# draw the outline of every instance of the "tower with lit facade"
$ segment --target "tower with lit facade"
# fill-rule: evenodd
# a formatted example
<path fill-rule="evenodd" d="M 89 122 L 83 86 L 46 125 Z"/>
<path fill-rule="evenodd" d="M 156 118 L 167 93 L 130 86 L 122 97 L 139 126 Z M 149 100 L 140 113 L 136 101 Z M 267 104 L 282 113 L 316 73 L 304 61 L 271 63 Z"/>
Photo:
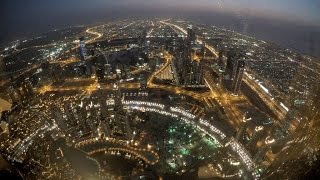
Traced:
<path fill-rule="evenodd" d="M 80 52 L 80 57 L 82 62 L 84 63 L 85 61 L 86 50 L 85 47 L 85 42 L 84 37 L 80 37 L 82 38 L 79 38 L 80 44 L 79 48 Z"/>
<path fill-rule="evenodd" d="M 234 49 L 230 49 L 227 54 L 227 63 L 225 69 L 225 74 L 227 78 L 225 79 L 232 79 L 230 80 L 234 79 L 235 75 L 236 75 L 237 65 L 238 61 L 240 60 L 242 56 L 240 55 L 242 54 L 236 51 L 238 50 Z"/>
<path fill-rule="evenodd" d="M 196 42 L 196 35 L 192 27 L 193 26 L 189 26 L 187 30 L 187 34 L 186 38 L 181 41 L 177 38 L 174 39 L 174 56 L 172 66 L 173 73 L 175 78 L 176 85 L 180 85 L 186 87 L 200 87 L 204 85 L 203 74 L 204 61 L 193 61 L 192 56 L 192 51 L 194 46 Z M 204 58 L 205 50 L 205 45 L 204 43 L 201 50 L 201 54 L 202 58 Z"/>
<path fill-rule="evenodd" d="M 192 25 L 189 25 L 187 31 L 187 39 L 191 45 L 195 44 L 196 39 L 196 35 L 193 29 Z"/>
<path fill-rule="evenodd" d="M 242 80 L 245 68 L 245 62 L 242 60 L 240 60 L 236 62 L 236 66 L 233 80 L 232 87 L 232 93 L 237 95 L 240 92 Z"/>

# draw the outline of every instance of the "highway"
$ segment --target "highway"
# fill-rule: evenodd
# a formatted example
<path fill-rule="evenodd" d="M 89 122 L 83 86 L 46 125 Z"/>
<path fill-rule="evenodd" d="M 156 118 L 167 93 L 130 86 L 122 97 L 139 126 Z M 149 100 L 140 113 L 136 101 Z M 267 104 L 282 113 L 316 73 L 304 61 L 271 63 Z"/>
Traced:
<path fill-rule="evenodd" d="M 249 76 L 244 76 L 243 81 L 245 83 L 253 90 L 255 91 L 255 92 L 264 102 L 274 113 L 280 121 L 284 119 L 286 114 L 285 110 L 272 100 L 269 95 L 264 92 L 261 88 L 255 81 L 247 77 Z"/>
<path fill-rule="evenodd" d="M 243 114 L 239 111 L 239 109 L 234 106 L 230 101 L 233 97 L 231 96 L 215 84 L 212 80 L 211 76 L 205 70 L 204 75 L 204 79 L 211 91 L 210 98 L 217 99 L 221 106 L 223 106 L 227 115 L 229 124 L 233 126 L 234 128 L 239 129 L 243 118 Z M 178 30 L 187 35 L 187 31 L 185 30 L 181 27 L 175 24 L 169 23 L 164 21 L 160 21 L 160 23 L 162 23 Z M 218 57 L 218 53 L 214 50 L 214 48 L 210 46 L 206 43 L 205 46 L 215 57 Z M 200 43 L 204 43 L 205 42 L 201 41 L 198 37 L 197 41 Z M 209 97 L 208 96 L 207 94 L 206 96 L 202 96 L 203 98 L 202 100 Z"/>
<path fill-rule="evenodd" d="M 93 38 L 88 40 L 87 42 L 86 40 L 86 44 L 89 44 L 97 40 L 103 36 L 104 35 L 98 32 L 93 31 L 93 29 L 103 26 L 105 25 L 100 25 L 98 26 L 97 26 L 86 29 L 86 33 L 91 34 L 96 36 L 94 37 Z M 73 50 L 74 50 L 79 48 L 80 46 L 80 44 L 78 44 L 74 47 L 70 49 Z M 63 54 L 68 53 L 70 52 L 70 50 L 67 51 Z"/>
<path fill-rule="evenodd" d="M 173 56 L 167 52 L 164 52 L 165 63 L 151 75 L 147 81 L 148 88 L 162 89 L 171 92 L 192 97 L 198 100 L 204 101 L 207 98 L 217 99 L 220 105 L 225 108 L 228 118 L 227 120 L 235 127 L 240 127 L 243 117 L 242 113 L 239 110 L 233 103 L 234 101 L 243 98 L 239 96 L 232 96 L 221 87 L 217 86 L 208 72 L 204 72 L 205 76 L 205 80 L 211 92 L 207 93 L 197 92 L 185 90 L 184 88 L 178 87 L 171 85 L 159 85 L 154 83 L 154 80 L 165 70 L 169 67 L 172 62 Z M 40 94 L 52 91 L 69 91 L 76 90 L 91 93 L 100 89 L 115 89 L 113 84 L 99 84 L 97 80 L 94 76 L 91 78 L 79 78 L 65 79 L 65 83 L 61 86 L 47 85 L 38 90 Z M 120 151 L 135 155 L 150 164 L 154 164 L 158 162 L 159 157 L 151 148 L 145 149 L 130 147 L 122 147 L 122 144 L 116 144 L 114 147 L 97 149 L 88 152 L 88 154 L 93 154 L 108 151 Z M 184 117 L 181 119 L 191 124 L 198 116 L 182 109 L 182 110 L 176 107 L 171 107 L 169 112 L 167 112 L 162 109 L 144 107 L 140 109 L 142 110 L 158 111 L 166 115 L 176 115 L 172 117 L 178 118 L 178 116 Z M 249 171 L 253 171 L 254 165 L 249 154 L 239 143 L 232 139 L 228 143 L 233 150 L 238 154 L 243 164 L 247 167 Z M 209 135 L 213 138 L 219 134 L 222 140 L 227 137 L 222 132 L 207 121 L 200 119 L 200 124 L 196 124 L 201 131 Z M 130 82 L 126 83 L 120 83 L 118 87 L 128 89 L 136 89 L 140 88 L 140 83 L 133 83 Z M 93 42 L 102 37 L 102 33 L 94 32 L 92 28 L 86 30 L 87 33 L 95 35 L 95 37 L 89 40 L 87 43 Z M 75 62 L 75 59 L 71 58 L 60 62 L 64 65 L 70 63 Z M 26 142 L 32 140 L 33 136 L 44 134 L 41 130 L 32 135 Z M 212 47 L 206 44 L 206 48 L 210 50 L 216 57 L 217 54 Z M 23 140 L 22 143 L 18 148 L 18 152 L 23 152 L 20 147 L 27 146 Z M 42 128 L 44 132 L 52 130 L 50 126 Z M 146 69 L 146 67 L 133 71 L 136 73 Z M 183 29 L 176 25 L 171 24 L 170 26 L 179 29 Z M 91 140 L 95 143 L 100 140 L 95 138 Z M 133 108 L 138 108 L 138 106 L 130 106 Z M 145 158 L 146 156 L 151 157 L 151 159 Z M 57 128 L 54 125 L 52 128 Z M 80 46 L 76 46 L 75 49 Z"/>
<path fill-rule="evenodd" d="M 154 82 L 152 82 L 157 75 L 159 74 L 169 66 L 172 61 L 173 57 L 169 53 L 165 51 L 164 54 L 164 56 L 166 60 L 165 64 L 159 69 L 154 73 L 150 76 L 147 82 L 147 85 L 149 86 L 153 86 L 156 85 L 152 83 Z"/>
<path fill-rule="evenodd" d="M 265 92 L 263 90 L 254 80 L 249 78 L 247 74 L 245 73 L 243 78 L 243 82 L 251 88 L 264 102 L 274 113 L 277 117 L 279 121 L 282 121 L 285 117 L 287 112 L 284 108 L 280 106 L 280 104 L 276 102 Z M 206 48 L 214 54 L 216 54 L 216 52 L 213 47 L 212 47 L 207 44 L 206 43 Z"/>
<path fill-rule="evenodd" d="M 279 103 L 274 100 L 265 92 L 263 90 L 254 80 L 249 78 L 247 74 L 245 73 L 244 75 L 243 82 L 247 84 L 263 101 L 274 113 L 276 116 L 279 122 L 281 123 L 285 117 L 287 113 L 287 112 Z M 214 97 L 218 96 L 222 105 L 227 108 L 227 110 L 225 110 L 230 112 L 231 113 L 227 113 L 233 118 L 240 119 L 242 120 L 242 116 L 240 112 L 233 106 L 229 103 L 227 99 L 231 96 L 225 93 L 220 89 L 220 92 L 218 89 L 220 88 L 213 88 L 216 86 L 213 86 L 210 88 Z M 160 23 L 162 23 L 179 30 L 180 31 L 185 34 L 188 32 L 181 27 L 175 24 L 169 23 L 164 21 L 160 21 Z M 213 47 L 206 43 L 205 46 L 211 53 L 217 57 L 218 57 L 218 53 L 217 52 Z M 211 78 L 207 76 L 205 78 L 209 83 Z M 200 39 L 196 40 L 201 43 L 203 43 Z M 290 131 L 294 129 L 294 127 L 290 127 Z M 217 90 L 217 92 L 214 91 Z M 238 124 L 240 123 L 235 123 Z"/>
<path fill-rule="evenodd" d="M 208 94 L 204 93 L 197 93 L 193 91 L 189 91 L 184 89 L 180 87 L 168 85 L 158 85 L 153 83 L 153 80 L 163 71 L 171 64 L 173 56 L 168 53 L 169 52 L 164 52 L 164 56 L 166 61 L 158 70 L 151 75 L 147 82 L 148 88 L 157 88 L 162 89 L 167 91 L 172 92 L 176 94 L 181 94 L 186 95 L 198 100 L 202 100 L 208 96 Z"/>
<path fill-rule="evenodd" d="M 205 72 L 204 74 L 204 78 L 207 85 L 210 89 L 211 90 L 211 94 L 210 98 L 213 98 L 217 99 L 217 100 L 220 105 L 220 106 L 224 107 L 224 109 L 228 118 L 227 119 L 228 123 L 234 127 L 235 129 L 239 129 L 241 126 L 243 115 L 238 108 L 236 108 L 234 104 L 231 103 L 232 99 L 239 99 L 239 97 L 233 96 L 227 93 L 214 83 L 208 72 Z"/>
<path fill-rule="evenodd" d="M 14 76 L 12 76 L 12 79 L 15 79 L 19 77 L 23 74 L 30 72 L 33 70 L 35 70 L 39 68 L 41 64 L 42 63 L 39 63 L 35 64 L 28 68 L 21 69 L 17 71 L 9 73 L 9 74 L 18 73 L 20 73 Z M 6 80 L 2 81 L 1 82 L 0 86 L 2 86 L 9 82 L 11 78 L 7 78 Z"/>
<path fill-rule="evenodd" d="M 286 116 L 286 115 L 288 112 L 287 110 L 278 103 L 272 99 L 272 97 L 264 91 L 263 90 L 255 81 L 251 79 L 247 76 L 244 76 L 243 81 L 245 83 L 255 92 L 264 103 L 264 104 L 268 106 L 270 110 L 272 110 L 278 121 L 276 122 L 279 124 L 280 124 L 284 123 Z M 289 128 L 289 132 L 292 132 L 297 128 L 298 124 L 296 123 L 290 123 Z"/>
<path fill-rule="evenodd" d="M 225 109 L 226 114 L 229 120 L 229 124 L 230 124 L 237 129 L 239 129 L 242 123 L 243 115 L 240 111 L 232 102 L 233 100 L 244 98 L 240 96 L 233 96 L 226 92 L 215 84 L 212 79 L 208 72 L 204 72 L 204 78 L 207 85 L 210 88 L 211 92 L 210 98 L 216 98 L 222 107 L 223 106 Z M 280 121 L 285 117 L 286 113 L 284 109 L 277 103 L 272 100 L 261 88 L 254 80 L 251 80 L 245 73 L 243 82 L 247 84 L 264 102 L 274 113 Z M 160 21 L 160 23 L 164 24 L 178 30 L 186 35 L 188 32 L 181 27 L 175 24 L 169 23 L 164 21 Z M 205 47 L 216 57 L 218 57 L 218 53 L 213 47 L 208 44 L 197 38 L 198 43 L 205 43 Z M 200 97 L 202 96 L 194 95 L 193 96 Z M 186 93 L 190 95 L 192 93 Z M 203 97 L 206 98 L 208 97 Z"/>
<path fill-rule="evenodd" d="M 65 84 L 61 87 L 62 86 L 58 86 L 48 85 L 44 86 L 37 91 L 41 94 L 52 91 L 71 91 L 75 90 L 80 91 L 85 91 L 88 93 L 90 93 L 99 89 L 106 90 L 111 90 L 115 87 L 114 86 L 113 84 L 99 84 L 97 81 L 90 78 L 85 79 L 85 78 L 80 79 L 82 80 L 67 79 L 66 82 L 78 82 L 76 83 L 71 85 Z M 140 87 L 140 83 L 120 83 L 119 86 L 120 88 L 129 89 L 139 89 Z M 84 85 L 83 83 L 88 83 L 88 85 Z"/>
<path fill-rule="evenodd" d="M 181 27 L 175 24 L 170 23 L 163 21 L 161 21 L 159 22 L 168 26 L 173 27 L 181 32 L 185 35 L 187 35 L 187 31 Z M 205 47 L 216 57 L 220 56 L 218 54 L 213 47 L 209 46 L 206 42 Z M 201 41 L 198 35 L 197 38 L 197 42 L 201 44 L 204 43 L 202 40 Z"/>
<path fill-rule="evenodd" d="M 86 33 L 94 35 L 95 35 L 97 36 L 87 41 L 86 43 L 89 44 L 93 42 L 102 37 L 103 34 L 102 34 L 98 32 L 93 31 L 92 29 L 97 28 L 105 25 L 99 25 L 101 26 L 97 26 L 90 28 L 89 27 L 86 31 Z"/>

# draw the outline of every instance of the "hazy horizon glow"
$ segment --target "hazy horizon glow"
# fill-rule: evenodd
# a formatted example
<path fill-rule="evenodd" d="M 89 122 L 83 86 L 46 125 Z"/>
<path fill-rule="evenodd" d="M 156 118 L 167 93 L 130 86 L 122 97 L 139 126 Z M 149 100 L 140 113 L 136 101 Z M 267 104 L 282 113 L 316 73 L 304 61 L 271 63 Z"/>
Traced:
<path fill-rule="evenodd" d="M 318 24 L 320 21 L 320 1 L 314 0 L 263 0 L 265 1 L 257 0 L 160 0 L 122 0 L 115 2 L 111 2 L 107 0 L 93 0 L 93 3 L 98 5 L 115 6 L 128 8 L 129 7 L 133 7 L 139 9 L 139 6 L 143 12 L 147 8 L 151 10 L 166 11 L 175 10 L 180 13 L 191 11 L 192 12 L 200 12 L 202 11 L 206 12 L 215 11 L 255 16 L 269 18 L 282 18 L 283 20 L 294 21 L 301 21 L 313 24 Z"/>
<path fill-rule="evenodd" d="M 75 25 L 86 24 L 90 24 L 116 18 L 132 18 L 136 17 L 140 18 L 151 17 L 196 17 L 213 17 L 217 15 L 225 15 L 235 17 L 235 23 L 239 22 L 247 26 L 247 20 L 255 18 L 266 18 L 280 22 L 287 22 L 298 25 L 309 25 L 320 28 L 320 3 L 316 0 L 221 0 L 118 0 L 116 1 L 108 0 L 28 0 L 0 0 L 0 16 L 2 28 L 0 32 L 0 42 L 13 36 L 18 37 L 29 33 L 46 31 L 52 29 Z"/>
<path fill-rule="evenodd" d="M 301 21 L 316 24 L 320 23 L 320 1 L 314 0 L 232 0 L 155 0 L 120 0 L 116 1 L 106 0 L 57 0 L 53 1 L 49 0 L 27 0 L 29 1 L 17 0 L 13 1 L 9 0 L 4 0 L 0 2 L 3 8 L 2 12 L 4 17 L 12 15 L 22 17 L 28 15 L 27 13 L 38 15 L 50 16 L 51 12 L 54 17 L 54 12 L 59 13 L 64 13 L 67 15 L 70 13 L 76 13 L 82 10 L 85 13 L 92 11 L 112 10 L 116 13 L 122 9 L 132 9 L 143 12 L 156 10 L 158 13 L 172 11 L 177 11 L 178 13 L 191 12 L 207 12 L 214 11 L 232 13 L 243 15 L 247 15 L 271 18 L 280 18 L 292 21 Z M 48 12 L 49 14 L 40 14 Z"/>

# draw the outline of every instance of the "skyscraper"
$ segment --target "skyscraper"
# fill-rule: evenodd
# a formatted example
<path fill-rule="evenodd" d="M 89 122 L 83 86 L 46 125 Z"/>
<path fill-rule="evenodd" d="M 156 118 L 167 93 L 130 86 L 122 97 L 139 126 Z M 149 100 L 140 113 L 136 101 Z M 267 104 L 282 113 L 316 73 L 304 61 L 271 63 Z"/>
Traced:
<path fill-rule="evenodd" d="M 193 29 L 192 25 L 190 25 L 189 27 L 188 25 L 187 34 L 187 40 L 191 45 L 195 44 L 196 36 L 196 35 Z"/>
<path fill-rule="evenodd" d="M 190 70 L 185 78 L 185 82 L 187 86 L 200 86 L 204 84 L 203 75 L 203 68 L 204 64 L 203 61 L 198 62 L 194 61 L 193 60 L 190 64 Z"/>
<path fill-rule="evenodd" d="M 218 64 L 224 71 L 225 67 L 224 61 L 225 53 L 225 49 L 222 48 L 221 50 L 220 48 L 218 60 Z"/>
<path fill-rule="evenodd" d="M 172 69 L 175 77 L 175 81 L 177 85 L 179 85 L 187 87 L 199 87 L 204 85 L 203 75 L 203 71 L 202 70 L 204 65 L 204 61 L 197 62 L 192 60 L 192 51 L 195 44 L 196 39 L 196 35 L 194 31 L 191 26 L 189 26 L 187 32 L 187 37 L 181 41 L 177 38 L 174 41 L 174 52 L 173 64 Z M 203 44 L 201 52 L 201 56 L 204 57 L 205 49 L 205 44 Z"/>
<path fill-rule="evenodd" d="M 235 73 L 233 80 L 232 89 L 233 94 L 237 95 L 240 91 L 243 75 L 245 67 L 245 62 L 242 60 L 240 60 L 236 62 L 236 66 Z"/>
<path fill-rule="evenodd" d="M 119 83 L 115 83 L 117 84 L 114 84 L 113 90 L 115 105 L 115 110 L 117 110 L 121 109 L 122 105 L 122 95 L 121 91 L 119 87 Z"/>
<path fill-rule="evenodd" d="M 233 77 L 233 65 L 236 58 L 236 53 L 235 51 L 231 49 L 228 53 L 227 56 L 227 61 L 226 68 L 225 72 L 228 77 L 227 79 L 232 79 Z"/>
<path fill-rule="evenodd" d="M 237 66 L 239 60 L 243 58 L 243 54 L 240 52 L 239 52 L 240 50 L 232 48 L 228 51 L 227 56 L 227 62 L 225 71 L 226 79 L 234 79 L 236 74 Z"/>
<path fill-rule="evenodd" d="M 80 44 L 79 48 L 80 52 L 80 57 L 82 62 L 84 63 L 85 59 L 86 52 L 85 45 L 84 37 L 81 37 L 79 38 Z"/>
<path fill-rule="evenodd" d="M 190 67 L 191 57 L 191 53 L 188 49 L 186 45 L 187 44 L 182 41 L 176 41 L 174 58 L 173 61 L 174 61 L 173 63 L 175 67 L 174 66 L 174 71 L 176 75 L 176 81 L 178 84 L 179 85 L 185 85 L 185 79 L 188 73 Z M 190 56 L 189 54 L 188 52 L 190 52 Z"/>
<path fill-rule="evenodd" d="M 147 35 L 147 31 L 144 29 L 140 35 L 138 37 L 138 46 L 141 48 L 145 46 L 146 42 Z"/>

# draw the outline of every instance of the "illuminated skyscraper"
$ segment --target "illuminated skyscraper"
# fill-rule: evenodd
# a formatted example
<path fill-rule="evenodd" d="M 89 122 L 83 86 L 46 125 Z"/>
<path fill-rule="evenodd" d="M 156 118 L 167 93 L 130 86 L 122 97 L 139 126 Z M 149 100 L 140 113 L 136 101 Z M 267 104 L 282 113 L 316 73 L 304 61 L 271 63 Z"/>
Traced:
<path fill-rule="evenodd" d="M 190 64 L 190 70 L 187 75 L 185 79 L 185 82 L 187 86 L 200 86 L 204 84 L 203 75 L 203 67 L 204 65 L 203 61 L 197 62 L 196 61 L 192 61 Z"/>
<path fill-rule="evenodd" d="M 192 54 L 188 55 L 187 50 L 185 43 L 176 41 L 177 43 L 175 47 L 174 62 L 174 72 L 176 77 L 176 81 L 178 85 L 185 85 L 185 77 L 186 77 L 188 72 L 188 68 L 190 68 L 190 66 L 191 58 L 190 60 L 191 55 Z"/>
<path fill-rule="evenodd" d="M 117 110 L 121 109 L 122 105 L 122 97 L 123 99 L 121 91 L 119 87 L 119 83 L 116 83 L 115 85 L 114 83 L 113 92 L 115 104 L 115 110 Z"/>
<path fill-rule="evenodd" d="M 224 60 L 225 56 L 225 49 L 222 49 L 219 51 L 218 64 L 221 68 L 222 66 L 223 71 L 225 68 L 225 64 Z"/>
<path fill-rule="evenodd" d="M 145 46 L 146 44 L 147 38 L 146 40 L 147 36 L 147 31 L 144 29 L 142 32 L 142 34 L 138 36 L 138 46 L 141 48 Z"/>
<path fill-rule="evenodd" d="M 236 66 L 235 73 L 233 80 L 232 89 L 233 94 L 238 94 L 240 91 L 243 75 L 245 67 L 245 62 L 242 60 L 240 60 L 236 62 Z"/>
<path fill-rule="evenodd" d="M 202 70 L 204 65 L 203 61 L 197 62 L 192 60 L 192 52 L 196 39 L 196 35 L 194 31 L 191 26 L 189 26 L 187 32 L 187 38 L 182 41 L 178 41 L 178 39 L 174 39 L 174 50 L 175 50 L 172 69 L 175 77 L 175 81 L 177 85 L 179 85 L 187 87 L 196 87 L 203 86 L 204 84 L 203 75 L 203 71 Z M 204 49 L 205 44 L 203 44 L 203 48 L 201 53 L 203 58 L 205 51 L 205 47 Z"/>
<path fill-rule="evenodd" d="M 81 60 L 84 64 L 86 52 L 85 45 L 84 37 L 80 37 L 82 38 L 79 38 L 80 44 L 80 45 L 79 47 Z"/>
<path fill-rule="evenodd" d="M 187 30 L 187 39 L 191 45 L 194 44 L 195 44 L 196 36 L 196 35 L 192 27 L 192 25 L 190 25 Z"/>
<path fill-rule="evenodd" d="M 227 57 L 227 61 L 225 73 L 226 73 L 227 79 L 233 79 L 235 75 L 236 65 L 239 56 L 235 49 L 230 49 L 228 52 Z"/>

